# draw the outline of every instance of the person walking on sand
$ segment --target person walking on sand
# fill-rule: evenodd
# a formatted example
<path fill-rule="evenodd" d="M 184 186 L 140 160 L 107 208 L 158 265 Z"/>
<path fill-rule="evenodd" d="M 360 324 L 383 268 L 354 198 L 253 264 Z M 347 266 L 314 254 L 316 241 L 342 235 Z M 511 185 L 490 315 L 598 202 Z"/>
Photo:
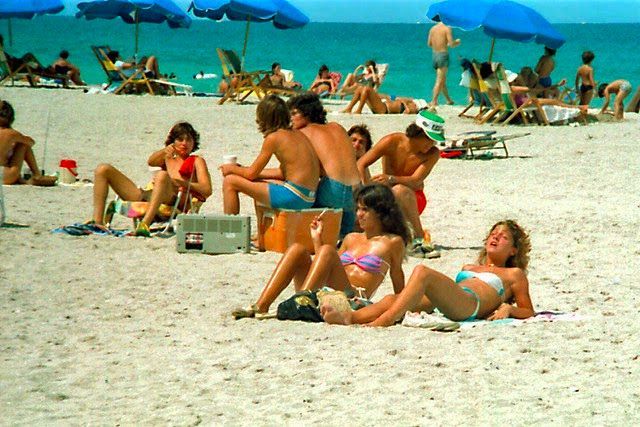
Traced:
<path fill-rule="evenodd" d="M 613 115 L 618 120 L 622 120 L 624 115 L 624 107 L 623 102 L 626 96 L 630 94 L 632 90 L 632 86 L 629 81 L 621 79 L 609 83 L 603 82 L 598 87 L 598 97 L 604 97 L 604 103 L 600 113 L 608 113 L 609 102 L 610 103 L 611 94 L 615 94 Z"/>
<path fill-rule="evenodd" d="M 422 111 L 408 127 L 405 132 L 394 132 L 384 137 L 358 160 L 357 164 L 360 175 L 364 183 L 373 182 L 384 184 L 390 187 L 407 221 L 412 225 L 413 239 L 408 255 L 431 258 L 440 255 L 429 243 L 424 241 L 424 233 L 420 220 L 420 215 L 426 207 L 427 201 L 424 191 L 424 181 L 440 158 L 439 151 L 435 144 L 444 141 L 444 119 L 434 113 L 427 111 Z M 369 179 L 366 172 L 368 167 L 381 158 L 383 174 L 376 175 Z"/>
<path fill-rule="evenodd" d="M 461 42 L 459 38 L 454 40 L 451 28 L 440 22 L 430 29 L 428 36 L 427 44 L 432 50 L 432 63 L 433 67 L 436 71 L 436 80 L 432 92 L 432 98 L 431 107 L 437 107 L 439 94 L 442 93 L 450 106 L 455 102 L 450 98 L 446 84 L 446 78 L 449 65 L 449 55 L 448 48 L 452 48 L 458 46 Z"/>
<path fill-rule="evenodd" d="M 32 138 L 16 130 L 11 127 L 15 117 L 15 111 L 9 102 L 5 101 L 0 101 L 0 167 L 4 167 L 3 174 L 3 181 L 0 185 L 27 184 L 39 186 L 54 186 L 57 180 L 55 176 L 43 176 L 37 164 L 33 149 L 35 142 Z M 26 163 L 32 173 L 32 177 L 28 180 L 23 180 L 20 175 L 23 163 Z"/>
<path fill-rule="evenodd" d="M 292 129 L 300 130 L 310 141 L 320 162 L 321 170 L 321 178 L 317 188 L 316 200 L 313 206 L 343 209 L 340 231 L 339 235 L 340 239 L 352 231 L 355 223 L 355 206 L 353 196 L 354 191 L 360 183 L 356 162 L 356 153 L 350 138 L 345 129 L 339 124 L 335 122 L 327 123 L 326 113 L 318 95 L 312 92 L 308 92 L 288 99 L 287 104 L 291 114 Z"/>

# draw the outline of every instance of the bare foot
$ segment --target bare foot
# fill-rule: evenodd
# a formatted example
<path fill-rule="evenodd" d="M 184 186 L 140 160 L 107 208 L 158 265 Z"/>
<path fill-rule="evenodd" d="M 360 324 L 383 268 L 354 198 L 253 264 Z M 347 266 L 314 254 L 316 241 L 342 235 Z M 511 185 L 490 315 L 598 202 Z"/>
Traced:
<path fill-rule="evenodd" d="M 54 186 L 56 185 L 57 177 L 55 176 L 35 175 L 27 181 L 28 184 L 36 186 L 41 186 L 45 187 Z"/>
<path fill-rule="evenodd" d="M 453 100 L 451 100 L 451 99 L 447 101 L 447 105 L 453 105 L 455 104 Z"/>
<path fill-rule="evenodd" d="M 396 322 L 391 319 L 389 319 L 383 316 L 380 316 L 374 321 L 364 325 L 366 326 L 371 327 L 384 327 L 393 326 Z"/>
<path fill-rule="evenodd" d="M 351 325 L 351 320 L 352 312 L 340 312 L 330 305 L 326 304 L 322 304 L 320 307 L 320 313 L 326 323 L 332 324 Z"/>

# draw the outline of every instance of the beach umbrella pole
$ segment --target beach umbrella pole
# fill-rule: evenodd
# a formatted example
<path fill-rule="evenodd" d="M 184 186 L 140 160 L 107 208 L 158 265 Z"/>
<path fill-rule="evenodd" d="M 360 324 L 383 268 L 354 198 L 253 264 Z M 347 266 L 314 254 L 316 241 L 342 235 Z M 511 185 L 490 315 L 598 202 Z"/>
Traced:
<path fill-rule="evenodd" d="M 244 66 L 246 50 L 248 41 L 248 37 L 250 25 L 250 20 L 251 19 L 247 18 L 247 23 L 245 33 L 245 37 L 243 49 L 242 54 L 241 70 L 244 70 Z"/>
<path fill-rule="evenodd" d="M 137 62 L 138 52 L 139 29 L 139 10 L 136 6 L 135 11 L 135 45 L 134 56 L 135 62 Z"/>
<path fill-rule="evenodd" d="M 495 44 L 495 38 L 493 38 L 492 41 L 490 50 L 489 57 L 488 61 L 491 62 L 494 50 Z"/>

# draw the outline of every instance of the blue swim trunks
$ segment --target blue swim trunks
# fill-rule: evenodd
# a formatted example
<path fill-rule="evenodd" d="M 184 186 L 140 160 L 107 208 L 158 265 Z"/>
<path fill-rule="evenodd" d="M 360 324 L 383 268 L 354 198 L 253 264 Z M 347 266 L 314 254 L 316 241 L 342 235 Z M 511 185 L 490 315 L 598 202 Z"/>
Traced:
<path fill-rule="evenodd" d="M 334 208 L 339 208 L 343 210 L 340 232 L 340 240 L 347 234 L 353 231 L 355 220 L 355 203 L 353 197 L 353 187 L 349 186 L 325 176 L 321 178 L 318 186 L 316 200 L 314 207 L 323 208 L 323 207 Z"/>
<path fill-rule="evenodd" d="M 286 180 L 284 183 L 280 184 L 268 183 L 270 202 L 270 206 L 274 208 L 298 210 L 311 208 L 315 202 L 316 192 Z"/>
<path fill-rule="evenodd" d="M 550 76 L 546 76 L 548 77 L 540 77 L 538 81 L 540 85 L 546 88 L 550 87 L 552 84 L 552 80 Z"/>

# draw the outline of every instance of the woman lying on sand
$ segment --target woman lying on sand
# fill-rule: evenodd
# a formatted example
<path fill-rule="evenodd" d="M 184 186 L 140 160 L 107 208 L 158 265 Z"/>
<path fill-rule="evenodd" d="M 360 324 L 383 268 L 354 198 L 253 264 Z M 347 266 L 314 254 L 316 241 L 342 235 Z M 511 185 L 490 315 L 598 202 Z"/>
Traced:
<path fill-rule="evenodd" d="M 281 259 L 257 302 L 246 309 L 235 309 L 232 314 L 237 319 L 247 317 L 264 318 L 270 306 L 278 296 L 289 284 L 293 279 L 296 291 L 318 289 L 324 286 L 343 291 L 350 297 L 357 295 L 360 290 L 365 298 L 370 298 L 382 282 L 387 272 L 389 272 L 395 292 L 399 294 L 404 284 L 404 276 L 401 266 L 406 246 L 410 238 L 409 232 L 392 192 L 387 186 L 376 184 L 365 186 L 358 190 L 355 196 L 357 204 L 356 217 L 362 232 L 348 234 L 344 239 L 338 251 L 333 244 L 325 244 L 321 238 L 323 226 L 321 218 L 316 218 L 312 224 L 310 229 L 316 255 L 313 259 L 302 244 L 296 243 L 289 247 Z"/>
<path fill-rule="evenodd" d="M 15 118 L 15 113 L 11 104 L 6 101 L 0 101 L 0 167 L 4 167 L 3 174 L 3 181 L 0 185 L 25 184 L 30 184 L 40 186 L 51 186 L 55 185 L 57 178 L 54 176 L 43 176 L 37 164 L 33 149 L 35 142 L 32 138 L 21 133 L 11 127 Z M 21 172 L 23 164 L 25 162 L 31 171 L 32 177 L 26 181 L 21 178 Z"/>
<path fill-rule="evenodd" d="M 342 313 L 325 304 L 319 308 L 326 323 L 343 324 L 366 324 L 370 326 L 390 326 L 401 320 L 407 311 L 424 311 L 431 312 L 436 308 L 451 320 L 459 321 L 480 319 L 495 320 L 509 317 L 518 318 L 527 318 L 534 315 L 526 273 L 530 243 L 528 235 L 518 224 L 511 220 L 500 221 L 492 227 L 484 243 L 476 264 L 465 265 L 454 280 L 423 265 L 418 265 L 414 270 L 405 288 L 400 294 L 386 296 L 380 301 L 356 311 Z"/>
<path fill-rule="evenodd" d="M 190 197 L 195 197 L 204 202 L 212 193 L 211 179 L 206 163 L 202 157 L 190 155 L 199 148 L 199 134 L 188 122 L 180 122 L 172 127 L 166 139 L 164 148 L 152 153 L 148 159 L 148 165 L 162 168 L 153 176 L 153 189 L 145 190 L 137 187 L 134 182 L 113 166 L 109 164 L 101 164 L 95 169 L 93 201 L 94 202 L 93 223 L 103 226 L 105 205 L 110 186 L 123 200 L 134 201 L 149 201 L 149 206 L 135 233 L 138 236 L 150 237 L 149 228 L 161 203 L 174 204 L 180 188 L 190 188 Z M 188 205 L 187 194 L 179 205 Z"/>
<path fill-rule="evenodd" d="M 345 109 L 340 112 L 346 113 L 352 113 L 353 107 L 358 103 L 355 114 L 361 114 L 365 104 L 368 105 L 373 114 L 416 114 L 419 108 L 414 99 L 407 97 L 392 97 L 388 95 L 380 94 L 371 87 L 367 86 L 359 86 L 356 90 L 350 102 Z"/>

